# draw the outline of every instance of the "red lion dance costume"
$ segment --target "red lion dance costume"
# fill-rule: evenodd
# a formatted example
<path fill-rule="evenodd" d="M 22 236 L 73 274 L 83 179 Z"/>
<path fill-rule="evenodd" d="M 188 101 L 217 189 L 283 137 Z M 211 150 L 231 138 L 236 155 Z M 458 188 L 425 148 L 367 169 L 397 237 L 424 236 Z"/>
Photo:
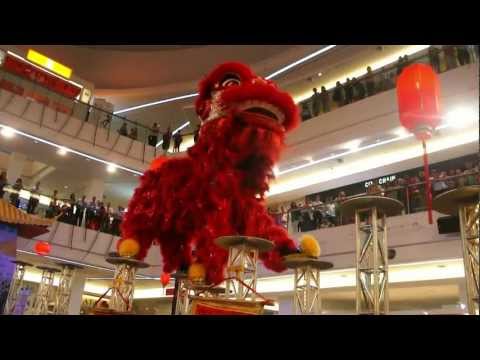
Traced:
<path fill-rule="evenodd" d="M 140 244 L 140 251 L 137 257 L 143 260 L 152 243 L 159 244 L 163 258 L 164 271 L 169 273 L 189 265 L 194 261 L 204 264 L 208 282 L 217 283 L 223 279 L 228 253 L 213 242 L 217 237 L 236 234 L 259 237 L 271 240 L 274 244 L 274 250 L 260 255 L 265 267 L 279 272 L 285 270 L 281 256 L 297 251 L 295 243 L 281 226 L 276 225 L 264 206 L 264 194 L 268 189 L 268 182 L 273 176 L 272 170 L 284 145 L 285 133 L 299 124 L 298 110 L 289 94 L 279 91 L 274 83 L 257 76 L 245 65 L 238 63 L 227 63 L 216 67 L 200 84 L 196 110 L 202 122 L 199 138 L 196 144 L 189 148 L 186 157 L 168 159 L 164 157 L 157 158 L 144 175 L 130 202 L 122 227 L 123 239 L 133 238 Z"/>

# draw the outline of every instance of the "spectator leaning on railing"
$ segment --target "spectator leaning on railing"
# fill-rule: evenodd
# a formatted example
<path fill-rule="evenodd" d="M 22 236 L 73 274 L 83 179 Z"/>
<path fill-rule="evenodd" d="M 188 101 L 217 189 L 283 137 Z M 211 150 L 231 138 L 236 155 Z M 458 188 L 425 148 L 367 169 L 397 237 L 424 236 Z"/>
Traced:
<path fill-rule="evenodd" d="M 8 186 L 7 175 L 6 171 L 2 171 L 0 175 L 0 199 L 3 199 L 4 193 L 5 193 L 4 188 L 7 184 Z"/>

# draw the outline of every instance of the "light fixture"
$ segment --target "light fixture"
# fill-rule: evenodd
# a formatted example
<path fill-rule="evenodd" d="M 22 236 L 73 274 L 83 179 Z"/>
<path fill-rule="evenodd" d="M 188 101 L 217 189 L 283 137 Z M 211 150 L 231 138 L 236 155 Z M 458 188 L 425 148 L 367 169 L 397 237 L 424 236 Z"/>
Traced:
<path fill-rule="evenodd" d="M 62 146 L 47 140 L 38 137 L 16 129 L 12 129 L 13 130 L 15 134 L 18 134 L 28 138 L 39 142 L 45 144 L 52 146 L 58 149 L 64 147 Z M 92 160 L 106 165 L 110 164 L 110 162 L 72 149 L 68 149 L 69 152 L 83 157 L 88 161 Z M 123 170 L 134 174 L 143 175 L 143 173 L 139 171 L 128 168 L 120 165 L 116 165 L 116 167 Z M 7 127 L 7 129 L 11 129 L 11 128 L 6 125 L 0 124 L 0 133 L 3 133 Z"/>
<path fill-rule="evenodd" d="M 3 126 L 1 130 L 1 134 L 6 138 L 10 138 L 14 137 L 16 132 L 14 128 Z"/>
<path fill-rule="evenodd" d="M 272 183 L 266 196 L 270 197 L 295 190 L 352 175 L 403 161 L 421 157 L 421 147 L 408 143 L 400 149 L 398 147 L 385 149 L 385 151 L 372 154 L 361 159 L 348 159 L 348 165 L 339 165 L 334 173 L 324 168 L 307 173 L 289 177 L 284 180 L 283 175 L 292 172 L 309 167 L 357 152 L 381 146 L 385 144 L 397 142 L 402 138 L 393 138 L 365 146 L 353 151 L 349 150 L 335 156 L 331 156 L 284 170 L 279 172 L 279 177 Z M 433 138 L 429 151 L 429 153 L 435 153 L 467 144 L 478 143 L 478 128 L 477 130 L 465 131 L 460 133 L 456 132 L 450 135 L 439 138 Z"/>
<path fill-rule="evenodd" d="M 110 173 L 115 173 L 117 168 L 117 165 L 112 163 L 111 163 L 107 165 L 107 171 Z"/>
<path fill-rule="evenodd" d="M 64 147 L 59 147 L 57 151 L 57 154 L 61 156 L 65 156 L 68 152 L 68 149 Z"/>
<path fill-rule="evenodd" d="M 172 132 L 172 136 L 186 127 L 190 124 L 190 121 L 187 121 L 187 122 L 183 124 Z M 161 146 L 159 145 L 163 144 L 163 140 L 162 140 L 158 143 L 157 143 L 156 147 Z"/>
<path fill-rule="evenodd" d="M 320 77 L 323 75 L 321 72 L 318 72 L 317 76 Z"/>
<path fill-rule="evenodd" d="M 325 47 L 312 53 L 282 68 L 267 76 L 266 79 L 268 80 L 285 72 L 296 66 L 297 66 L 315 57 L 320 55 L 333 48 L 337 46 L 338 45 L 329 45 Z"/>
<path fill-rule="evenodd" d="M 460 306 L 461 309 L 464 310 L 466 309 L 466 305 L 463 303 L 461 303 Z"/>
<path fill-rule="evenodd" d="M 66 185 L 65 184 L 64 189 L 68 189 L 68 186 Z"/>
<path fill-rule="evenodd" d="M 135 110 L 167 103 L 175 101 L 182 100 L 198 96 L 198 93 L 193 93 L 160 100 L 131 107 L 119 110 L 114 112 L 115 115 Z M 267 80 L 272 78 L 291 69 L 292 68 L 305 62 L 335 47 L 337 45 L 329 45 L 302 58 L 285 66 L 271 74 L 266 77 Z"/>
<path fill-rule="evenodd" d="M 444 118 L 446 123 L 447 124 L 454 128 L 464 128 L 471 124 L 476 120 L 478 121 L 478 109 L 475 114 L 474 108 L 463 106 L 454 109 L 450 111 L 446 114 Z"/>

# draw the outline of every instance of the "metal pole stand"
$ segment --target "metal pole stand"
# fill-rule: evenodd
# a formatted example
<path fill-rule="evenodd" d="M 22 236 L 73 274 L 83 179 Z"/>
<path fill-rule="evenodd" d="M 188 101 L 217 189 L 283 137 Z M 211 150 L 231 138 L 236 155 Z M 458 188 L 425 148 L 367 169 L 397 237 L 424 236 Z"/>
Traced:
<path fill-rule="evenodd" d="M 7 315 L 23 315 L 16 311 L 17 303 L 19 299 L 19 295 L 23 285 L 23 281 L 26 269 L 29 266 L 33 266 L 32 264 L 17 260 L 11 262 L 16 265 L 9 291 L 6 303 L 5 304 L 4 313 Z"/>
<path fill-rule="evenodd" d="M 294 299 L 295 315 L 321 315 L 320 279 L 320 271 L 328 269 L 333 267 L 333 263 L 321 261 L 317 258 L 313 258 L 302 255 L 293 254 L 286 256 L 284 262 L 286 267 L 294 270 Z"/>
<path fill-rule="evenodd" d="M 193 297 L 198 298 L 216 298 L 220 295 L 225 293 L 225 288 L 218 287 L 214 287 L 204 284 L 205 283 L 193 282 L 187 278 L 187 274 L 182 272 L 178 272 L 172 275 L 178 282 L 178 287 L 176 296 L 175 315 L 191 315 L 192 299 Z"/>
<path fill-rule="evenodd" d="M 257 262 L 259 253 L 271 250 L 274 244 L 268 240 L 260 238 L 244 236 L 224 236 L 216 239 L 215 242 L 218 246 L 225 248 L 229 251 L 227 266 L 227 278 L 235 277 L 243 282 L 256 291 L 257 277 Z M 237 300 L 248 300 L 255 301 L 255 294 L 251 290 L 235 279 L 231 279 L 226 281 L 226 287 L 225 296 L 228 298 L 233 298 Z"/>
<path fill-rule="evenodd" d="M 55 273 L 60 272 L 59 269 L 42 266 L 37 266 L 38 269 L 42 270 L 42 275 L 37 294 L 36 295 L 32 311 L 32 315 L 49 315 L 48 308 L 49 302 L 52 296 Z"/>
<path fill-rule="evenodd" d="M 479 184 L 471 186 L 467 186 L 448 191 L 437 196 L 434 200 L 433 205 L 433 209 L 441 213 L 459 217 L 461 238 L 462 240 L 463 256 L 467 294 L 467 306 L 469 315 L 479 315 L 479 290 L 480 286 L 479 279 L 479 226 L 480 188 Z"/>
<path fill-rule="evenodd" d="M 189 290 L 187 286 L 187 273 L 180 271 L 175 272 L 177 273 L 172 274 L 172 277 L 175 278 L 176 284 L 176 292 L 174 295 L 175 299 L 174 310 L 174 315 L 187 315 L 189 312 Z"/>
<path fill-rule="evenodd" d="M 107 262 L 115 266 L 115 270 L 112 289 L 112 294 L 109 305 L 110 310 L 120 313 L 131 313 L 133 306 L 133 301 L 136 273 L 138 268 L 146 268 L 150 266 L 146 263 L 133 258 L 116 256 L 111 256 L 106 259 Z"/>
<path fill-rule="evenodd" d="M 399 201 L 391 198 L 378 196 L 363 196 L 347 200 L 339 205 L 343 217 L 355 216 L 356 260 L 356 314 L 369 314 L 373 315 L 388 314 L 389 308 L 388 285 L 388 257 L 386 217 L 400 214 L 404 205 Z"/>
<path fill-rule="evenodd" d="M 62 263 L 58 263 L 57 265 L 61 266 L 62 270 L 60 275 L 59 284 L 56 294 L 55 299 L 55 315 L 67 315 L 70 302 L 72 281 L 77 269 L 82 269 L 82 267 L 70 264 Z"/>

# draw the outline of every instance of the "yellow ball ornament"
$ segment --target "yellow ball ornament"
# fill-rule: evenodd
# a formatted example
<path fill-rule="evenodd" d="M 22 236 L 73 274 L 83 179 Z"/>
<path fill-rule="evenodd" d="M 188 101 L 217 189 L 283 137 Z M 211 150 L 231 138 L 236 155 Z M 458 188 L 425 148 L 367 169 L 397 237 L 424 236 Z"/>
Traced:
<path fill-rule="evenodd" d="M 140 246 L 139 244 L 136 240 L 132 239 L 123 239 L 119 245 L 118 252 L 120 256 L 125 257 L 132 257 L 136 256 L 139 252 L 140 250 Z"/>
<path fill-rule="evenodd" d="M 321 253 L 321 249 L 316 238 L 311 235 L 306 234 L 302 236 L 300 243 L 300 247 L 302 254 L 303 254 L 310 257 L 314 257 L 318 258 L 319 257 Z"/>
<path fill-rule="evenodd" d="M 206 274 L 206 270 L 203 264 L 199 263 L 194 263 L 192 264 L 191 264 L 188 270 L 188 279 L 193 282 L 202 282 L 205 280 Z"/>

